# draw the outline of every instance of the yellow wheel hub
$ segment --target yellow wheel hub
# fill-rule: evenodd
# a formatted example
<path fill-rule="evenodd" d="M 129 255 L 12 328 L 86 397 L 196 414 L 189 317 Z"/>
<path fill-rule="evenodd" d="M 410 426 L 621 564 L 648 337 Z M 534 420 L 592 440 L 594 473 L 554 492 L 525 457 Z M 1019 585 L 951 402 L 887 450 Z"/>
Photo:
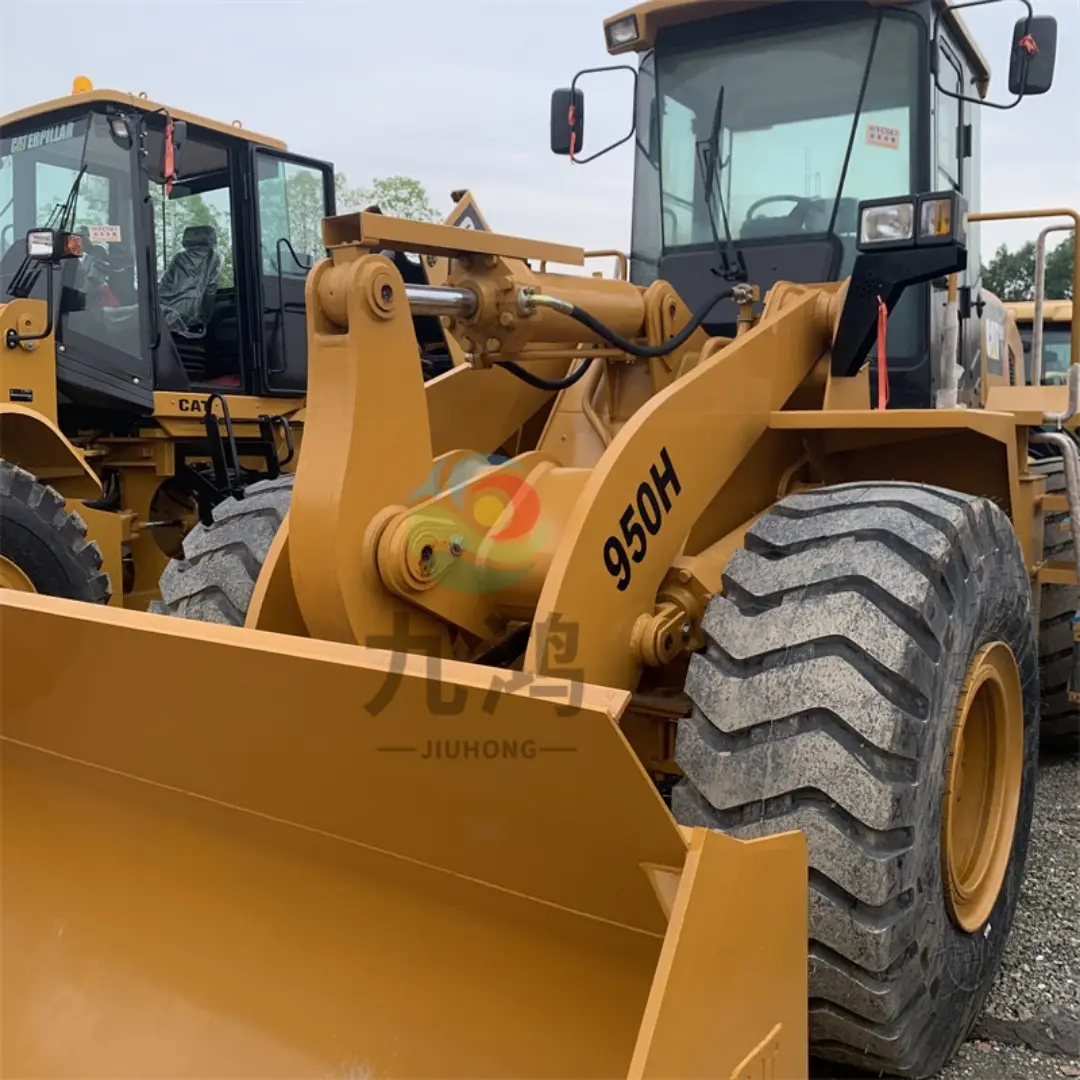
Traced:
<path fill-rule="evenodd" d="M 12 561 L 0 555 L 0 587 L 17 591 L 34 593 L 36 590 L 33 584 L 23 571 Z"/>
<path fill-rule="evenodd" d="M 970 933 L 980 929 L 989 917 L 1001 887 L 1009 861 L 1017 815 L 1023 767 L 1023 701 L 1019 673 L 1012 651 L 1001 641 L 983 647 L 970 665 L 960 695 L 948 759 L 942 830 L 942 846 L 946 901 L 952 918 L 960 928 Z"/>

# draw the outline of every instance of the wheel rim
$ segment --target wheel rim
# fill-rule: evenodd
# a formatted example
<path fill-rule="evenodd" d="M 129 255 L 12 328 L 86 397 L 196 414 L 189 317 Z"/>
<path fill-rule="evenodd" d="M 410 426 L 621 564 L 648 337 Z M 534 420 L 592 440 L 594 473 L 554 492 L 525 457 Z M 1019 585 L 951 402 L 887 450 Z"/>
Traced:
<path fill-rule="evenodd" d="M 966 932 L 977 931 L 989 918 L 1003 881 L 1012 849 L 1023 769 L 1023 699 L 1018 669 L 1013 653 L 1004 642 L 996 642 L 981 649 L 970 665 L 959 699 L 947 766 L 942 842 L 947 904 L 953 921 Z"/>
<path fill-rule="evenodd" d="M 13 562 L 0 554 L 0 588 L 10 589 L 15 591 L 35 593 L 36 589 L 31 581 L 23 571 Z"/>

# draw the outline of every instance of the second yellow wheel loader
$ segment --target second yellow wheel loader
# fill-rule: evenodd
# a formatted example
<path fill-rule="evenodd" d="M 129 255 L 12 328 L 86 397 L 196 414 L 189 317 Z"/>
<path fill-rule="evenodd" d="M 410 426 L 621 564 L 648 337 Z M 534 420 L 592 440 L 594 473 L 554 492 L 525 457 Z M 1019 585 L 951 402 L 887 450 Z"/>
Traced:
<path fill-rule="evenodd" d="M 1080 590 L 1062 585 L 1045 585 L 1040 612 L 1040 650 L 1043 656 L 1042 672 L 1043 700 L 1041 728 L 1043 745 L 1073 751 L 1080 743 L 1080 701 L 1075 680 L 1075 615 L 1080 603 Z M 1017 327 L 1023 345 L 1025 380 L 1034 384 L 1061 385 L 1067 383 L 1072 345 L 1072 300 L 1010 302 L 1006 305 Z M 1047 515 L 1045 527 L 1045 551 L 1049 559 L 1064 561 L 1073 559 L 1074 541 L 1068 509 L 1064 506 Z M 1067 484 L 1060 460 L 1049 450 L 1047 458 L 1035 462 L 1032 468 L 1047 475 L 1047 491 L 1063 495 Z M 1042 292 L 1046 232 L 1057 231 L 1052 226 L 1042 231 L 1038 244 L 1037 291 Z M 1074 417 L 1065 427 L 1075 437 L 1077 421 Z"/>
<path fill-rule="evenodd" d="M 81 76 L 70 95 L 0 117 L 0 586 L 142 609 L 158 599 L 160 577 L 193 525 L 212 522 L 215 506 L 240 499 L 247 489 L 287 484 L 302 440 L 307 357 L 303 301 L 304 280 L 314 258 L 322 255 L 320 220 L 335 211 L 333 166 L 291 152 L 275 139 L 123 92 L 95 88 Z M 425 374 L 446 370 L 454 359 L 436 319 L 416 319 Z M 468 192 L 456 192 L 448 222 L 487 227 Z M 411 282 L 426 282 L 439 265 L 401 264 Z M 55 252 L 50 237 L 65 237 Z"/>
<path fill-rule="evenodd" d="M 664 205 L 669 188 L 647 162 L 636 189 L 656 226 L 684 208 L 707 241 L 659 249 L 682 286 L 640 267 L 628 282 L 550 273 L 538 266 L 582 263 L 582 250 L 370 214 L 330 218 L 322 229 L 329 253 L 306 278 L 309 396 L 304 452 L 240 628 L 0 590 L 2 1070 L 10 1075 L 805 1078 L 808 1053 L 873 1073 L 928 1078 L 945 1064 L 972 1025 L 999 963 L 1017 904 L 1034 799 L 1040 699 L 1035 621 L 1044 584 L 1077 585 L 1077 567 L 1042 554 L 1045 516 L 1065 505 L 1080 529 L 1080 465 L 1075 446 L 1052 429 L 1078 411 L 1080 365 L 1063 388 L 1022 385 L 982 352 L 982 382 L 959 376 L 979 305 L 963 303 L 972 236 L 962 190 L 931 187 L 930 161 L 911 134 L 928 132 L 926 59 L 935 24 L 905 5 L 650 3 L 609 23 L 609 42 L 640 47 L 658 68 L 657 87 L 697 86 L 704 122 L 657 108 L 650 139 L 706 140 L 699 178 Z M 707 164 L 726 128 L 717 115 L 784 131 L 782 110 L 840 120 L 838 170 L 872 189 L 856 190 L 849 222 L 821 234 L 782 231 L 824 216 L 811 195 L 785 223 L 758 215 L 769 158 L 723 136 L 724 168 Z M 1021 19 L 1010 81 L 1023 94 L 1048 90 L 1054 62 L 1054 21 Z M 416 362 L 417 313 L 439 315 L 469 362 L 425 384 Z M 714 186 L 738 160 L 750 229 L 717 242 L 707 211 Z M 890 195 L 890 174 L 847 170 L 857 131 L 885 154 L 905 146 L 914 180 Z M 102 656 L 120 656 L 137 709 L 89 694 Z M 449 261 L 444 287 L 417 286 L 382 251 Z M 804 94 L 763 99 L 775 63 L 807 65 Z M 1028 466 L 1031 446 L 1058 449 L 1065 465 L 1067 497 Z M 818 281 L 769 277 L 768 267 L 794 255 L 796 268 L 850 258 Z M 555 110 L 555 134 L 579 157 L 581 107 Z M 160 692 L 177 671 L 197 672 L 206 703 Z M 725 48 L 752 52 L 742 100 Z M 893 128 L 890 93 L 909 94 L 907 128 Z M 926 314 L 943 299 L 940 334 Z"/>

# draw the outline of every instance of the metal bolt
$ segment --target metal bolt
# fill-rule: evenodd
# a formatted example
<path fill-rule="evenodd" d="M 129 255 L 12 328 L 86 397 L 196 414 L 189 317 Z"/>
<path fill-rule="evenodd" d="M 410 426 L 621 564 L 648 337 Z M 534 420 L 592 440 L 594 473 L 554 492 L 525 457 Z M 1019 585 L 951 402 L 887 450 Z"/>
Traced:
<path fill-rule="evenodd" d="M 488 352 L 498 352 L 501 346 L 501 342 L 498 338 L 492 337 L 487 339 L 485 349 Z"/>
<path fill-rule="evenodd" d="M 516 319 L 515 315 L 511 312 L 505 310 L 500 316 L 500 323 L 503 327 L 508 329 L 514 326 Z"/>
<path fill-rule="evenodd" d="M 684 640 L 688 640 L 692 636 L 693 626 L 691 622 L 684 622 L 681 627 L 681 632 Z"/>
<path fill-rule="evenodd" d="M 393 288 L 388 282 L 382 285 L 380 291 L 380 295 L 383 302 L 389 304 L 393 299 Z"/>
<path fill-rule="evenodd" d="M 466 542 L 464 537 L 459 534 L 455 534 L 451 539 L 449 549 L 451 555 L 455 557 L 461 556 L 464 552 L 466 548 Z"/>

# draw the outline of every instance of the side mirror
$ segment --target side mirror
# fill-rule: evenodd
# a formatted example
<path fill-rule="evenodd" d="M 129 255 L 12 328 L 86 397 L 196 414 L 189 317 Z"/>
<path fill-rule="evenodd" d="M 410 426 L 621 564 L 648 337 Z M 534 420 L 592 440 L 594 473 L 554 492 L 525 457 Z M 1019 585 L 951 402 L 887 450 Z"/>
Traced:
<path fill-rule="evenodd" d="M 1053 16 L 1032 16 L 1017 21 L 1014 28 L 1008 80 L 1009 92 L 1019 96 L 1040 95 L 1046 93 L 1052 86 L 1056 58 L 1057 22 Z"/>
<path fill-rule="evenodd" d="M 584 92 L 576 88 L 561 88 L 554 91 L 551 98 L 550 129 L 550 139 L 551 151 L 558 155 L 565 156 L 580 153 L 583 147 L 584 111 Z"/>

